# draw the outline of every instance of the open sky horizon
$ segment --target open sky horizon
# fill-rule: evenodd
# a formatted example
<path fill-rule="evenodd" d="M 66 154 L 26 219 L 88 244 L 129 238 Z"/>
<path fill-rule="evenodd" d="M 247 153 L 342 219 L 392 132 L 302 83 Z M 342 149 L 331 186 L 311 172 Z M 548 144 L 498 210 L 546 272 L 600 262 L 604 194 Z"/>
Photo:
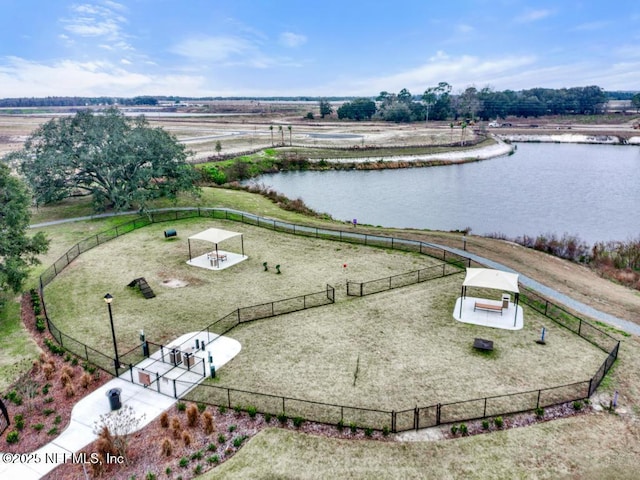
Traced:
<path fill-rule="evenodd" d="M 456 2 L 427 2 L 419 0 L 365 2 L 360 0 L 311 2 L 291 0 L 119 0 L 55 0 L 0 0 L 0 97 L 173 95 L 178 96 L 376 96 L 380 91 L 397 92 L 406 87 L 415 96 L 440 82 L 449 82 L 455 94 L 468 87 L 517 90 L 539 87 L 556 88 L 597 85 L 609 91 L 640 91 L 640 3 L 623 0 L 614 3 L 602 1 L 463 0 Z"/>

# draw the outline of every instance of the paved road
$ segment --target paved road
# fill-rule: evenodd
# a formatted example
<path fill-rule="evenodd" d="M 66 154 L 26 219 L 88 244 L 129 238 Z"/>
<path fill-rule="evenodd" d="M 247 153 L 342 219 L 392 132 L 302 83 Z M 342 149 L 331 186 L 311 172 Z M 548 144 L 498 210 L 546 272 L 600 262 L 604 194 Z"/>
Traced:
<path fill-rule="evenodd" d="M 458 249 L 436 244 L 429 244 L 473 260 L 488 267 L 519 274 L 519 282 L 527 287 L 539 293 L 550 300 L 570 308 L 575 311 L 630 333 L 640 336 L 640 325 L 634 323 L 600 311 L 553 289 L 522 274 L 511 268 L 483 257 Z M 70 222 L 83 221 L 120 215 L 129 215 L 139 213 L 135 211 L 109 213 L 63 219 L 31 225 L 31 228 L 38 228 Z M 156 212 L 176 210 L 193 210 L 192 206 L 191 207 L 174 208 L 156 209 L 151 212 Z M 242 214 L 252 217 L 257 217 L 253 214 L 230 209 L 226 209 L 230 212 Z"/>

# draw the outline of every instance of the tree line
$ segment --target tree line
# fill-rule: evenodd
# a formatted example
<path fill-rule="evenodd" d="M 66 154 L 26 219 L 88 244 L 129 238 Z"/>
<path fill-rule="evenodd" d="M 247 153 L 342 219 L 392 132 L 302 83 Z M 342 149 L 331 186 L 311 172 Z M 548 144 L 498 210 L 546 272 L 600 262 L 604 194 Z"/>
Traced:
<path fill-rule="evenodd" d="M 90 106 L 100 106 L 105 105 L 109 106 L 118 105 L 129 106 L 144 105 L 153 106 L 158 104 L 158 98 L 150 96 L 138 96 L 130 98 L 118 97 L 104 97 L 56 96 L 42 98 L 30 97 L 8 98 L 0 99 L 0 108 L 23 108 L 46 107 L 67 107 Z"/>
<path fill-rule="evenodd" d="M 427 88 L 421 96 L 412 95 L 406 88 L 397 93 L 381 92 L 375 99 L 363 97 L 343 104 L 337 111 L 338 118 L 355 120 L 376 119 L 397 122 L 410 122 L 436 120 L 486 120 L 504 118 L 511 116 L 528 118 L 546 115 L 568 115 L 603 114 L 608 98 L 602 87 L 594 86 L 563 88 L 559 89 L 539 88 L 517 91 L 508 90 L 496 91 L 488 87 L 479 90 L 474 87 L 469 87 L 459 94 L 451 94 L 452 87 L 447 82 L 441 82 L 436 86 Z"/>

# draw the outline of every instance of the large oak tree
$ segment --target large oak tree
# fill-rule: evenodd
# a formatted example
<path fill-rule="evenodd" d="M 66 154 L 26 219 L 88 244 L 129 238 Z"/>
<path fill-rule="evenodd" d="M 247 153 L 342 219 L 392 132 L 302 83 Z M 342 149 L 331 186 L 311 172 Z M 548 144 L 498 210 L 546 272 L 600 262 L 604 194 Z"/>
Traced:
<path fill-rule="evenodd" d="M 7 288 L 17 293 L 21 290 L 28 275 L 29 267 L 39 263 L 37 256 L 48 249 L 48 241 L 42 232 L 29 237 L 27 234 L 30 218 L 29 208 L 31 199 L 23 182 L 11 174 L 7 164 L 0 163 L 0 296 Z"/>
<path fill-rule="evenodd" d="M 186 162 L 187 154 L 184 146 L 162 128 L 151 128 L 144 117 L 130 118 L 115 108 L 111 108 L 101 113 L 95 113 L 90 110 L 79 111 L 75 116 L 53 119 L 39 127 L 26 141 L 23 150 L 11 156 L 20 161 L 21 169 L 32 189 L 37 203 L 52 203 L 73 195 L 92 195 L 96 212 L 108 209 L 123 211 L 134 207 L 144 211 L 150 199 L 161 197 L 175 198 L 177 193 L 186 191 L 197 192 L 195 182 L 198 176 L 193 167 Z"/>

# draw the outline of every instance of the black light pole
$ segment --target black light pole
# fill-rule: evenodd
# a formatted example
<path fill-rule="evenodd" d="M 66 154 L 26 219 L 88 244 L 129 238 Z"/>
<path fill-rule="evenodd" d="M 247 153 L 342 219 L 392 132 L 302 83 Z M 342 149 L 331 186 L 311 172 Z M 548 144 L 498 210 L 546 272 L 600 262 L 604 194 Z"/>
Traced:
<path fill-rule="evenodd" d="M 111 305 L 113 298 L 111 294 L 107 293 L 104 297 L 104 299 L 108 306 L 109 317 L 114 347 L 115 354 L 115 358 L 114 363 L 116 371 L 116 376 L 118 373 L 118 369 L 120 368 L 120 364 L 117 347 L 116 338 L 114 327 Z"/>

